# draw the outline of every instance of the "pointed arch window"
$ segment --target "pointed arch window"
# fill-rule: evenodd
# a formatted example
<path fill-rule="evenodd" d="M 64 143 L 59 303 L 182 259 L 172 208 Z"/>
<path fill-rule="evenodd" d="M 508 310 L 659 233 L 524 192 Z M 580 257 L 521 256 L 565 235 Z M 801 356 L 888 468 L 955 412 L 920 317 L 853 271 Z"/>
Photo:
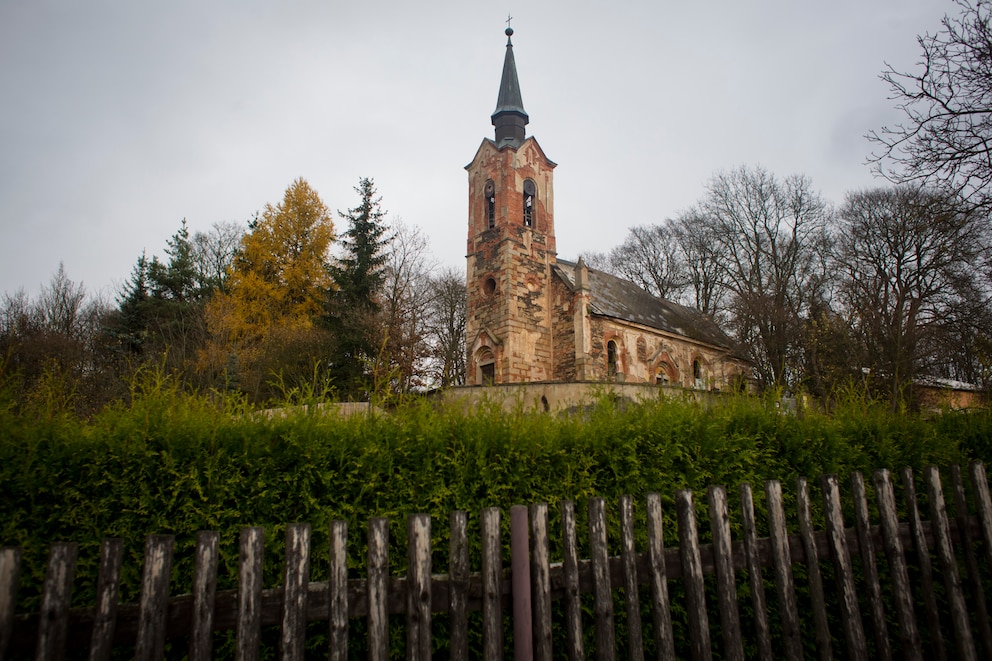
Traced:
<path fill-rule="evenodd" d="M 615 341 L 610 340 L 607 345 L 607 375 L 609 380 L 614 380 L 617 376 L 618 371 L 617 354 L 617 345 Z"/>
<path fill-rule="evenodd" d="M 493 180 L 487 180 L 484 189 L 484 193 L 486 208 L 487 226 L 489 230 L 495 227 L 495 188 Z"/>
<path fill-rule="evenodd" d="M 528 179 L 524 181 L 523 190 L 523 218 L 524 226 L 529 227 L 533 227 L 534 215 L 534 208 L 536 205 L 536 186 L 533 180 Z"/>

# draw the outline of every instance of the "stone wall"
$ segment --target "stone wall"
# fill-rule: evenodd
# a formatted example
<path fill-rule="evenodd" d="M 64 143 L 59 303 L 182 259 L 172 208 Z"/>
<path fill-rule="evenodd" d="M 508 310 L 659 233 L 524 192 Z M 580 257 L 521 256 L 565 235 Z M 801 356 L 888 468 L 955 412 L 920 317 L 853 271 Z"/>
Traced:
<path fill-rule="evenodd" d="M 480 386 L 464 386 L 445 390 L 441 395 L 445 403 L 474 408 L 483 402 L 495 402 L 508 411 L 518 409 L 557 413 L 570 411 L 577 412 L 605 397 L 620 401 L 635 402 L 655 401 L 660 398 L 681 398 L 690 397 L 700 401 L 716 395 L 710 392 L 689 390 L 676 387 L 626 383 L 599 383 L 579 382 L 567 383 L 550 382 L 546 383 L 503 384 L 486 387 Z"/>
<path fill-rule="evenodd" d="M 617 349 L 617 372 L 615 380 L 622 383 L 655 383 L 661 381 L 673 386 L 703 390 L 723 390 L 737 386 L 742 374 L 749 374 L 746 364 L 728 355 L 728 352 L 672 334 L 664 333 L 651 328 L 607 317 L 593 316 L 590 321 L 591 337 L 589 380 L 604 381 L 609 379 L 607 348 L 609 341 L 615 342 Z M 699 360 L 700 379 L 693 378 L 693 362 Z"/>

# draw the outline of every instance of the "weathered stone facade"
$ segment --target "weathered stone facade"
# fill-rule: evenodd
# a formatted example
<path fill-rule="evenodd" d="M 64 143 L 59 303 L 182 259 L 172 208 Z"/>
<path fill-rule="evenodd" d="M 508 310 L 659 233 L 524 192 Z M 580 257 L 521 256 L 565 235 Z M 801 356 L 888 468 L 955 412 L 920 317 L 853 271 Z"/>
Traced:
<path fill-rule="evenodd" d="M 556 259 L 553 176 L 555 166 L 533 137 L 526 137 L 524 127 L 529 121 L 520 96 L 511 44 L 508 40 L 499 100 L 493 118 L 497 139 L 484 139 L 468 167 L 469 199 L 467 257 L 467 385 L 588 382 L 659 384 L 704 389 L 726 389 L 747 379 L 747 365 L 733 354 L 733 342 L 709 319 L 687 308 L 654 297 L 630 283 L 586 267 L 581 260 L 575 264 Z"/>
<path fill-rule="evenodd" d="M 532 137 L 518 147 L 510 145 L 498 148 L 492 140 L 484 140 L 469 167 L 469 232 L 467 250 L 467 317 L 468 373 L 471 383 L 548 381 L 553 379 L 551 302 L 548 284 L 555 257 L 552 172 L 555 164 L 548 159 Z M 524 188 L 528 181 L 534 187 L 526 217 Z M 493 374 L 483 374 L 483 368 L 492 364 Z"/>

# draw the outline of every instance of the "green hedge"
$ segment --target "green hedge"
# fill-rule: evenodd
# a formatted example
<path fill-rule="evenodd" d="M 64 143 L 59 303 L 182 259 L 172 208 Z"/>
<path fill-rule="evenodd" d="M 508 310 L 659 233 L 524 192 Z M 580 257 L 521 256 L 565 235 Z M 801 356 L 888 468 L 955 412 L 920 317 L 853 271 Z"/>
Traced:
<path fill-rule="evenodd" d="M 133 391 L 130 404 L 111 407 L 87 421 L 43 409 L 19 411 L 0 389 L 0 544 L 23 548 L 20 610 L 37 610 L 48 545 L 57 540 L 80 543 L 74 605 L 92 603 L 100 539 L 123 537 L 126 553 L 121 597 L 129 602 L 137 599 L 144 537 L 149 534 L 174 534 L 177 538 L 173 593 L 189 591 L 195 531 L 205 529 L 221 531 L 221 589 L 235 587 L 238 531 L 246 525 L 266 527 L 266 586 L 279 584 L 285 523 L 310 522 L 313 528 L 313 580 L 325 579 L 329 521 L 342 518 L 348 522 L 350 565 L 355 576 L 362 574 L 368 520 L 379 515 L 391 519 L 391 562 L 396 574 L 405 571 L 405 516 L 418 511 L 432 514 L 435 571 L 446 568 L 449 512 L 458 509 L 469 512 L 470 530 L 477 530 L 479 510 L 495 505 L 507 510 L 512 504 L 550 503 L 551 531 L 560 530 L 557 503 L 574 499 L 582 522 L 588 496 L 606 497 L 615 532 L 618 496 L 631 494 L 639 505 L 639 548 L 644 548 L 643 497 L 651 491 L 662 493 L 670 544 L 675 545 L 673 495 L 677 488 L 694 488 L 705 535 L 705 488 L 713 484 L 727 484 L 734 508 L 738 484 L 753 484 L 758 508 L 763 508 L 762 485 L 768 479 L 779 479 L 791 500 L 796 478 L 888 468 L 942 465 L 992 457 L 992 416 L 989 412 L 932 416 L 900 414 L 853 397 L 829 416 L 820 413 L 782 414 L 773 403 L 757 398 L 726 398 L 708 405 L 670 399 L 642 405 L 616 406 L 608 397 L 582 413 L 563 418 L 524 409 L 507 414 L 494 405 L 482 405 L 472 412 L 440 408 L 426 401 L 407 401 L 388 414 L 343 419 L 301 412 L 268 418 L 251 413 L 233 399 L 188 395 L 168 379 L 153 375 Z M 479 568 L 477 535 L 473 535 L 473 569 Z M 559 542 L 553 534 L 552 557 L 560 558 Z"/>

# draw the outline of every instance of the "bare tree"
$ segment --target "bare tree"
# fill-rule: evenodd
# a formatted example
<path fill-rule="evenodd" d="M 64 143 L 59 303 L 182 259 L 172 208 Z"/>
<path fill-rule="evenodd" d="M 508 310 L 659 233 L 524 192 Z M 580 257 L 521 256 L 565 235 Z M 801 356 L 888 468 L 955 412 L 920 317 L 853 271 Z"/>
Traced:
<path fill-rule="evenodd" d="M 709 184 L 707 194 L 698 208 L 700 222 L 705 224 L 719 265 L 720 285 L 726 289 L 727 314 L 736 338 L 749 354 L 756 377 L 764 386 L 793 386 L 802 379 L 802 326 L 812 306 L 822 295 L 827 275 L 822 258 L 827 240 L 826 227 L 832 211 L 813 189 L 809 179 L 792 175 L 781 182 L 762 168 L 742 168 L 716 175 Z"/>
<path fill-rule="evenodd" d="M 903 73 L 888 65 L 880 76 L 888 85 L 904 121 L 891 127 L 885 126 L 866 135 L 878 148 L 869 158 L 878 172 L 894 183 L 914 182 L 938 188 L 948 197 L 956 197 L 975 207 L 992 208 L 992 80 L 992 0 L 955 0 L 960 11 L 957 17 L 945 16 L 937 33 L 916 37 L 922 52 L 917 71 Z"/>
<path fill-rule="evenodd" d="M 677 243 L 674 230 L 670 222 L 665 222 L 657 225 L 636 226 L 630 229 L 626 239 L 609 253 L 608 261 L 612 272 L 636 284 L 653 295 L 661 298 L 672 299 L 678 298 L 687 285 L 686 265 Z"/>
<path fill-rule="evenodd" d="M 246 229 L 239 223 L 232 221 L 221 221 L 214 223 L 207 232 L 196 232 L 192 238 L 193 256 L 201 288 L 224 291 L 228 270 L 235 258 Z"/>
<path fill-rule="evenodd" d="M 69 279 L 64 268 L 64 264 L 60 262 L 58 271 L 53 276 L 48 285 L 42 288 L 41 294 L 36 306 L 42 326 L 49 331 L 75 340 L 80 335 L 82 328 L 81 312 L 85 296 L 85 289 L 81 283 L 76 283 Z"/>
<path fill-rule="evenodd" d="M 430 275 L 435 265 L 429 254 L 429 241 L 417 227 L 408 226 L 396 219 L 392 224 L 392 236 L 386 261 L 383 268 L 382 301 L 380 307 L 380 324 L 384 339 L 384 358 L 395 373 L 395 386 L 402 393 L 425 385 L 422 377 L 430 351 L 425 338 L 427 321 L 431 302 Z"/>
<path fill-rule="evenodd" d="M 22 289 L 13 295 L 4 295 L 0 311 L 0 367 L 15 375 L 22 404 L 31 402 L 41 414 L 72 411 L 89 412 L 108 400 L 108 393 L 115 392 L 116 384 L 104 378 L 104 364 L 100 343 L 104 320 L 109 313 L 109 306 L 100 299 L 87 300 L 84 287 L 69 278 L 62 263 L 59 268 L 33 301 Z"/>
<path fill-rule="evenodd" d="M 893 405 L 902 400 L 914 377 L 924 368 L 933 376 L 951 376 L 956 354 L 964 354 L 982 331 L 981 326 L 988 322 L 989 300 L 988 283 L 978 278 L 981 257 L 988 251 L 987 230 L 977 215 L 966 212 L 940 195 L 913 187 L 878 189 L 849 194 L 841 213 L 834 260 L 842 279 L 841 295 L 862 344 L 864 366 L 873 368 L 875 380 L 886 385 Z M 988 338 L 988 326 L 984 326 L 984 334 Z"/>
<path fill-rule="evenodd" d="M 441 387 L 464 385 L 466 369 L 466 340 L 465 335 L 467 294 L 464 273 L 451 269 L 445 269 L 433 276 L 430 281 L 431 303 L 427 327 L 427 336 L 431 351 L 432 360 L 429 374 L 434 384 Z"/>
<path fill-rule="evenodd" d="M 710 316 L 716 316 L 721 307 L 725 286 L 718 247 L 714 234 L 716 226 L 698 209 L 691 209 L 678 215 L 671 223 L 673 238 L 680 252 L 680 257 L 685 273 L 687 287 L 683 297 L 685 303 Z"/>

